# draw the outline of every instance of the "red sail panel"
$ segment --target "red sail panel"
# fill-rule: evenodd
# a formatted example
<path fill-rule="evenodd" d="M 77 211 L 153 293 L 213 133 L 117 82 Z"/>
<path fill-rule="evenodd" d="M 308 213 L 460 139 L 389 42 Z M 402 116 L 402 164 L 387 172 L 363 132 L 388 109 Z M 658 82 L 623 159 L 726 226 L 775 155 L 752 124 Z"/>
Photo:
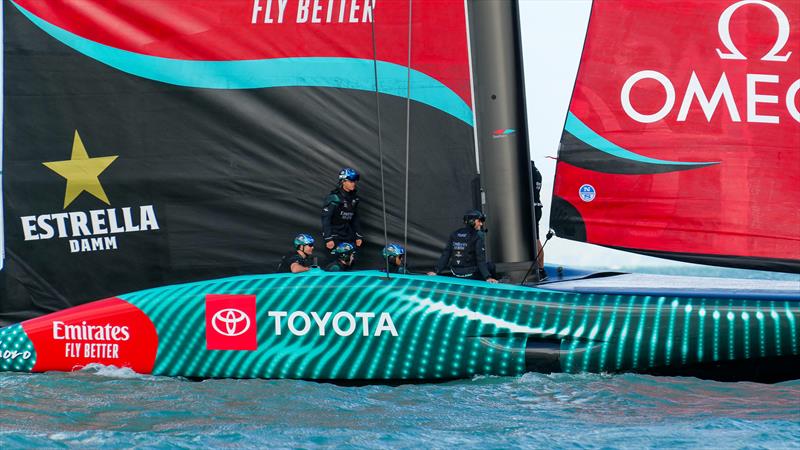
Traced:
<path fill-rule="evenodd" d="M 559 151 L 551 223 L 561 237 L 676 259 L 720 265 L 800 272 L 800 59 L 800 11 L 795 0 L 750 0 L 668 1 L 616 0 L 594 2 L 580 67 Z"/>

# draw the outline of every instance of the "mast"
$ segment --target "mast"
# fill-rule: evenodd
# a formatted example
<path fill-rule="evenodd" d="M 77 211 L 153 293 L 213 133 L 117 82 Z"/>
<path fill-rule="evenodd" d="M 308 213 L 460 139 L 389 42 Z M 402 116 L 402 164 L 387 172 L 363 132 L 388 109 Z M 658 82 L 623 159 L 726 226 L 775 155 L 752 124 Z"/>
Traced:
<path fill-rule="evenodd" d="M 508 1 L 468 1 L 470 39 L 472 54 L 477 141 L 480 157 L 482 200 L 484 211 L 488 216 L 491 233 L 487 233 L 487 252 L 492 260 L 499 263 L 532 261 L 535 233 L 532 212 L 532 181 L 530 177 L 530 154 L 528 145 L 520 35 L 517 3 Z"/>

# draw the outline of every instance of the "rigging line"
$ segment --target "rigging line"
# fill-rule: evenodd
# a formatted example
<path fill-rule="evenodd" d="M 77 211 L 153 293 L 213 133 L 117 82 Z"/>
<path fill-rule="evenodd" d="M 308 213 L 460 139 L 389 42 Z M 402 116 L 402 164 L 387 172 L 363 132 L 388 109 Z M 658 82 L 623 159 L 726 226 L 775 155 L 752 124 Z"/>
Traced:
<path fill-rule="evenodd" d="M 412 38 L 412 8 L 413 0 L 409 0 L 408 15 L 408 44 L 407 67 L 407 93 L 406 116 L 406 137 L 405 160 L 405 189 L 404 198 L 405 202 L 404 209 L 404 239 L 403 243 L 406 253 L 403 259 L 403 266 L 404 272 L 407 272 L 408 252 L 408 207 L 409 177 L 410 130 L 410 105 L 411 83 L 411 60 Z"/>
<path fill-rule="evenodd" d="M 382 136 L 381 121 L 378 80 L 377 57 L 377 50 L 375 28 L 376 14 L 375 7 L 375 2 L 373 1 L 371 28 L 371 33 L 373 52 L 373 63 L 375 83 L 375 96 L 377 119 L 377 124 L 378 144 L 380 167 L 381 201 L 382 205 L 384 232 L 384 248 L 388 247 L 388 231 L 386 207 L 385 194 L 384 169 L 382 146 Z M 389 262 L 388 258 L 384 258 L 387 278 L 390 278 Z"/>

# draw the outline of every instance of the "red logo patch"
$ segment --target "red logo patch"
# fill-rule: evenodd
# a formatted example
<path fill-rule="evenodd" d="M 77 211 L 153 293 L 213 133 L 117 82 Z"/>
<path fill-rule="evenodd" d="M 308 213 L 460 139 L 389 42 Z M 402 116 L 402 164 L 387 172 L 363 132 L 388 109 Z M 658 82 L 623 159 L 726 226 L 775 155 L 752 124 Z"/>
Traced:
<path fill-rule="evenodd" d="M 23 322 L 23 327 L 34 346 L 38 357 L 32 371 L 39 372 L 54 370 L 70 371 L 77 370 L 92 363 L 130 368 L 138 373 L 152 373 L 158 348 L 158 338 L 154 325 L 146 314 L 126 301 L 116 298 L 111 298 L 89 303 Z"/>
<path fill-rule="evenodd" d="M 256 303 L 256 295 L 235 295 L 207 294 L 206 299 L 206 346 L 208 350 L 247 350 L 251 351 L 257 349 Z"/>

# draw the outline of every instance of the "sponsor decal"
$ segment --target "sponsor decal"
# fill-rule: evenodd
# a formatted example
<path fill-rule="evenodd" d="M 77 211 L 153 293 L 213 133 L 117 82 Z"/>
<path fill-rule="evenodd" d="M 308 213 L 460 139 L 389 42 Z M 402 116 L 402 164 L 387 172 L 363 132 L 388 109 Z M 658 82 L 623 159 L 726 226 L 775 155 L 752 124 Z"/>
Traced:
<path fill-rule="evenodd" d="M 153 204 L 117 208 L 105 208 L 82 211 L 58 212 L 21 216 L 20 221 L 24 241 L 37 241 L 53 239 L 66 239 L 69 252 L 74 253 L 114 250 L 118 249 L 118 235 L 126 233 L 151 231 L 160 229 Z M 119 156 L 90 157 L 76 129 L 73 142 L 70 160 L 44 162 L 43 165 L 66 180 L 66 189 L 63 201 L 64 211 L 83 193 L 87 193 L 106 205 L 111 206 L 109 199 L 99 179 L 100 176 Z"/>
<path fill-rule="evenodd" d="M 596 190 L 592 185 L 588 184 L 583 184 L 579 189 L 578 195 L 582 201 L 586 202 L 590 202 L 594 200 L 596 196 Z"/>
<path fill-rule="evenodd" d="M 492 135 L 493 139 L 505 138 L 511 135 L 516 133 L 516 129 L 498 129 L 494 131 Z"/>
<path fill-rule="evenodd" d="M 206 349 L 211 350 L 241 350 L 252 351 L 258 348 L 257 340 L 256 295 L 239 295 L 207 294 L 206 299 Z"/>
<path fill-rule="evenodd" d="M 37 356 L 34 371 L 78 369 L 90 363 L 128 367 L 140 373 L 148 373 L 152 371 L 158 344 L 158 338 L 152 322 L 141 310 L 120 299 L 112 298 L 79 306 L 25 322 L 22 325 L 34 346 Z"/>
<path fill-rule="evenodd" d="M 372 12 L 376 5 L 376 0 L 254 0 L 251 18 L 251 24 L 278 24 L 287 23 L 310 24 L 372 23 Z"/>
<path fill-rule="evenodd" d="M 676 84 L 666 75 L 658 70 L 650 68 L 632 73 L 623 84 L 619 95 L 623 110 L 632 119 L 641 123 L 655 123 L 667 117 L 680 102 L 676 122 L 686 122 L 691 110 L 698 105 L 709 123 L 723 103 L 730 121 L 767 124 L 780 124 L 780 116 L 776 115 L 777 109 L 773 109 L 771 114 L 758 112 L 759 106 L 773 104 L 775 108 L 784 108 L 795 122 L 800 122 L 800 112 L 797 105 L 798 92 L 800 88 L 800 79 L 792 79 L 797 66 L 791 66 L 792 49 L 786 49 L 791 31 L 790 22 L 785 12 L 774 3 L 764 0 L 741 0 L 730 5 L 719 15 L 717 26 L 717 33 L 723 48 L 708 46 L 709 58 L 713 54 L 721 60 L 744 60 L 755 59 L 774 64 L 774 71 L 783 73 L 767 73 L 761 68 L 759 73 L 737 74 L 733 80 L 724 71 L 719 74 L 715 85 L 701 83 L 698 71 L 707 79 L 704 70 L 692 71 L 684 93 L 676 92 Z M 734 15 L 739 9 L 762 8 L 774 17 L 777 23 L 773 45 L 764 55 L 745 55 L 737 47 L 733 40 L 731 32 L 731 22 L 742 15 Z M 656 82 L 663 93 L 663 102 L 655 112 L 643 112 L 635 107 L 632 94 L 637 84 L 643 81 L 649 83 Z M 741 113 L 742 104 L 746 106 L 744 117 Z"/>
<path fill-rule="evenodd" d="M 380 313 L 370 312 L 350 312 L 344 311 L 336 312 L 274 311 L 269 311 L 268 316 L 272 321 L 275 336 L 283 336 L 287 334 L 298 336 L 304 336 L 310 333 L 320 336 L 328 336 L 332 334 L 344 337 L 355 335 L 367 337 L 380 337 L 384 335 L 399 336 L 390 314 L 385 312 Z"/>

